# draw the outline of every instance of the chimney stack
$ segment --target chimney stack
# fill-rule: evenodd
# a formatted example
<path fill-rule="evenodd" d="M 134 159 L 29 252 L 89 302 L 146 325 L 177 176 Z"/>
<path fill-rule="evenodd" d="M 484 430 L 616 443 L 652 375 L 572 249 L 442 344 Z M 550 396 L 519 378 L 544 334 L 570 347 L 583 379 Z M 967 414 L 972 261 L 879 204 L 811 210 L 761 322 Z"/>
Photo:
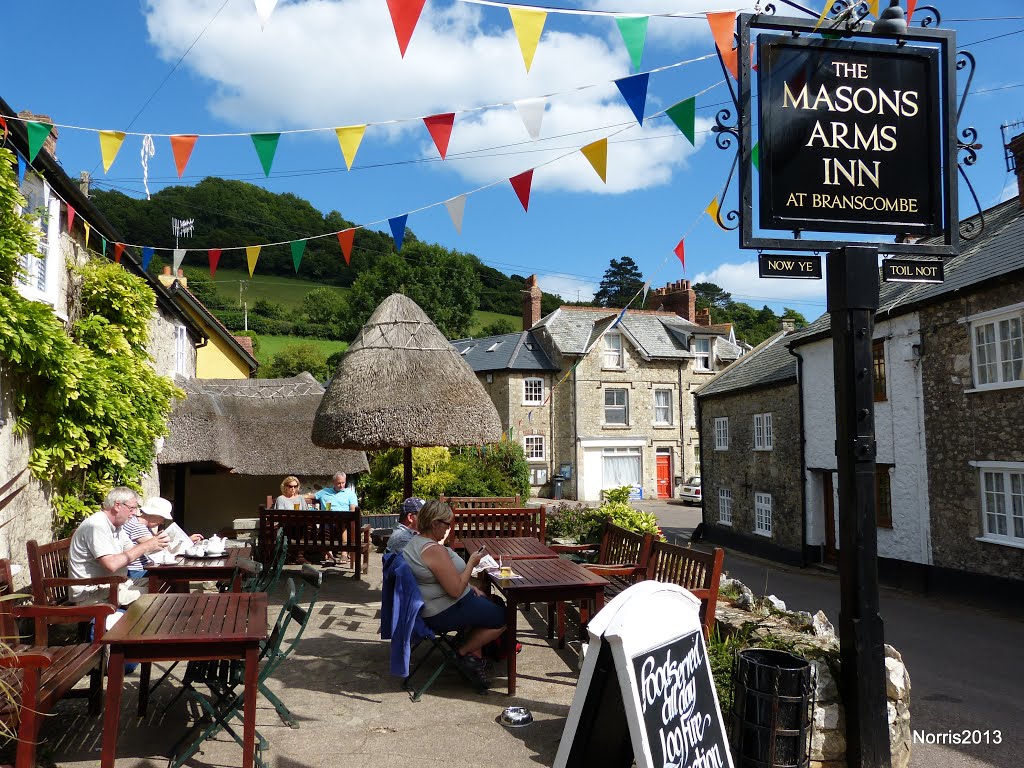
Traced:
<path fill-rule="evenodd" d="M 784 332 L 789 333 L 796 331 L 795 319 L 787 317 L 780 318 L 780 330 Z"/>
<path fill-rule="evenodd" d="M 689 280 L 681 280 L 667 283 L 664 288 L 657 288 L 650 291 L 646 304 L 646 309 L 670 311 L 691 322 L 695 322 L 696 304 L 696 294 L 691 285 Z"/>
<path fill-rule="evenodd" d="M 542 293 L 537 283 L 536 275 L 531 275 L 526 281 L 526 288 L 523 292 L 522 305 L 522 314 L 523 330 L 525 331 L 530 329 L 539 322 L 541 315 L 541 301 Z"/>
<path fill-rule="evenodd" d="M 1018 206 L 1024 208 L 1024 134 L 1020 134 L 1011 139 L 1007 147 L 1014 158 L 1015 171 L 1018 185 Z"/>
<path fill-rule="evenodd" d="M 169 287 L 178 281 L 183 287 L 187 287 L 187 279 L 184 274 L 183 269 L 178 269 L 176 275 L 172 274 L 172 267 L 165 265 L 162 269 L 162 273 L 157 277 L 163 286 Z"/>
<path fill-rule="evenodd" d="M 693 320 L 698 325 L 707 327 L 711 325 L 711 317 L 710 308 L 703 308 L 705 309 L 698 310 Z"/>

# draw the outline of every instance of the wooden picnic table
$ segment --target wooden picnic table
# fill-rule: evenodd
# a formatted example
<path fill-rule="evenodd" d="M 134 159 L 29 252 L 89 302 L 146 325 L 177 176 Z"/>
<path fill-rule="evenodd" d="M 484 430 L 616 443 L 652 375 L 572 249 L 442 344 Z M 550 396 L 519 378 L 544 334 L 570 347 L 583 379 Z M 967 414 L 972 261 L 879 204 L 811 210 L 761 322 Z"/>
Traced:
<path fill-rule="evenodd" d="M 140 597 L 101 639 L 110 649 L 102 744 L 101 768 L 114 768 L 125 662 L 141 662 L 139 693 L 139 714 L 144 717 L 148 701 L 150 665 L 155 661 L 174 661 L 240 659 L 245 661 L 242 768 L 254 768 L 258 657 L 260 644 L 267 636 L 267 594 L 233 592 L 226 593 L 147 594 Z"/>
<path fill-rule="evenodd" d="M 250 557 L 251 550 L 248 546 L 228 548 L 221 557 L 192 558 L 184 555 L 178 556 L 173 563 L 165 564 L 148 563 L 144 566 L 149 578 L 149 594 L 155 594 L 168 591 L 175 592 L 188 592 L 188 582 L 207 581 L 219 581 L 231 578 L 235 570 L 237 557 Z"/>
<path fill-rule="evenodd" d="M 501 579 L 497 571 L 487 571 L 486 587 L 496 587 L 503 595 L 506 601 L 506 630 L 504 634 L 507 666 L 508 694 L 514 696 L 516 689 L 516 652 L 518 607 L 520 603 L 538 602 L 558 605 L 558 611 L 564 611 L 564 601 L 581 599 L 580 618 L 580 628 L 582 634 L 589 619 L 587 600 L 594 600 L 595 612 L 603 607 L 606 579 L 570 561 L 560 558 L 516 559 L 512 572 L 519 578 Z M 549 608 L 548 627 L 548 637 L 554 637 L 554 622 Z M 564 644 L 564 637 L 560 637 L 560 644 Z"/>
<path fill-rule="evenodd" d="M 460 541 L 468 555 L 478 550 L 481 546 L 485 547 L 486 554 L 491 555 L 496 561 L 501 556 L 509 557 L 513 560 L 557 558 L 559 554 L 534 537 L 474 537 L 464 536 Z"/>

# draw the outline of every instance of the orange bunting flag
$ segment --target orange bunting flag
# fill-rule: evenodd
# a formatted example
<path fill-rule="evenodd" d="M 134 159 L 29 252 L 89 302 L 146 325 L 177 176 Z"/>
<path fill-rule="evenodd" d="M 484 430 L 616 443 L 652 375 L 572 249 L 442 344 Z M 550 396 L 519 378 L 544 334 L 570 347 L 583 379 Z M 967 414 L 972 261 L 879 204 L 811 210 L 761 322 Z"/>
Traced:
<path fill-rule="evenodd" d="M 337 233 L 337 237 L 345 260 L 346 265 L 350 265 L 351 256 L 354 242 L 355 228 L 350 228 Z"/>
<path fill-rule="evenodd" d="M 115 243 L 114 250 L 114 259 L 115 263 L 120 263 L 123 251 L 126 246 L 122 243 Z"/>
<path fill-rule="evenodd" d="M 606 137 L 580 148 L 581 153 L 585 156 L 604 183 L 606 183 L 608 141 Z"/>
<path fill-rule="evenodd" d="M 906 20 L 909 26 L 912 17 L 915 10 L 917 0 L 907 0 Z"/>
<path fill-rule="evenodd" d="M 176 167 L 179 178 L 181 178 L 188 163 L 198 137 L 198 135 L 173 135 L 169 137 Z"/>
<path fill-rule="evenodd" d="M 521 51 L 527 72 L 529 72 L 545 24 L 547 13 L 543 11 L 521 7 L 509 7 L 509 12 L 513 26 Z"/>
<path fill-rule="evenodd" d="M 714 39 L 720 55 L 725 66 L 735 79 L 738 78 L 738 58 L 737 51 L 733 44 L 733 36 L 736 24 L 737 11 L 723 11 L 721 12 L 707 12 L 706 16 Z"/>
<path fill-rule="evenodd" d="M 426 0 L 387 0 L 387 3 L 395 31 L 401 54 L 403 59 Z"/>
<path fill-rule="evenodd" d="M 367 126 L 364 124 L 351 126 L 339 127 L 335 129 L 336 135 L 348 170 L 350 170 L 355 157 L 364 135 Z"/>
<path fill-rule="evenodd" d="M 453 123 L 455 118 L 455 113 L 446 113 L 425 117 L 424 116 L 423 121 L 431 136 L 439 152 L 442 159 L 445 159 L 453 127 Z"/>
<path fill-rule="evenodd" d="M 245 247 L 249 274 L 251 278 L 253 275 L 255 266 L 259 257 L 262 246 L 257 245 L 255 246 L 249 246 Z"/>
<path fill-rule="evenodd" d="M 76 213 L 75 209 L 71 205 L 67 205 L 66 218 L 67 216 L 67 232 L 70 234 L 72 230 L 73 223 Z"/>
<path fill-rule="evenodd" d="M 100 130 L 99 137 L 103 166 L 105 174 L 109 170 L 120 149 L 126 134 L 124 131 Z"/>
<path fill-rule="evenodd" d="M 533 175 L 533 168 L 521 174 L 508 178 L 525 211 L 528 211 Z"/>
<path fill-rule="evenodd" d="M 684 273 L 685 275 L 685 260 L 684 239 L 681 239 L 677 245 L 674 249 L 674 252 L 680 261 Z"/>
<path fill-rule="evenodd" d="M 221 249 L 210 249 L 208 252 L 211 279 L 215 276 L 216 270 L 222 253 Z"/>

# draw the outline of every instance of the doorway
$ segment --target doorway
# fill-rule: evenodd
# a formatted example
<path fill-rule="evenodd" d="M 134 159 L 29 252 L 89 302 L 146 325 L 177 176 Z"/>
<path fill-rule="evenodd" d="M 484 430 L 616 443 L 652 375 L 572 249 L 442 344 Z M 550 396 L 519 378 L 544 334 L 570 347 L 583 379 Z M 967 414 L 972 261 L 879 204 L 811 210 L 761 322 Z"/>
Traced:
<path fill-rule="evenodd" d="M 832 474 L 831 470 L 826 470 L 821 473 L 822 477 L 825 538 L 824 558 L 825 562 L 833 564 L 837 563 L 837 556 L 835 528 L 834 493 Z"/>
<path fill-rule="evenodd" d="M 657 498 L 662 499 L 672 498 L 672 456 L 670 452 L 664 452 L 659 450 L 656 456 L 657 482 Z"/>

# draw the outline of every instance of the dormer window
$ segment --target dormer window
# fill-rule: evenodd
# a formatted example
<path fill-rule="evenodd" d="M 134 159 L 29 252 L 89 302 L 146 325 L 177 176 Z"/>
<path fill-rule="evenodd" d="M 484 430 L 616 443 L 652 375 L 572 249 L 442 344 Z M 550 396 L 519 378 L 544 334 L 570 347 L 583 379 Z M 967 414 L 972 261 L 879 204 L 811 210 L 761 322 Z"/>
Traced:
<path fill-rule="evenodd" d="M 707 338 L 695 338 L 693 342 L 693 352 L 695 356 L 694 363 L 694 368 L 700 370 L 711 370 L 710 361 L 710 356 L 711 340 Z"/>
<path fill-rule="evenodd" d="M 604 360 L 603 367 L 613 369 L 624 369 L 624 354 L 621 334 L 613 333 L 604 334 L 603 343 Z"/>

